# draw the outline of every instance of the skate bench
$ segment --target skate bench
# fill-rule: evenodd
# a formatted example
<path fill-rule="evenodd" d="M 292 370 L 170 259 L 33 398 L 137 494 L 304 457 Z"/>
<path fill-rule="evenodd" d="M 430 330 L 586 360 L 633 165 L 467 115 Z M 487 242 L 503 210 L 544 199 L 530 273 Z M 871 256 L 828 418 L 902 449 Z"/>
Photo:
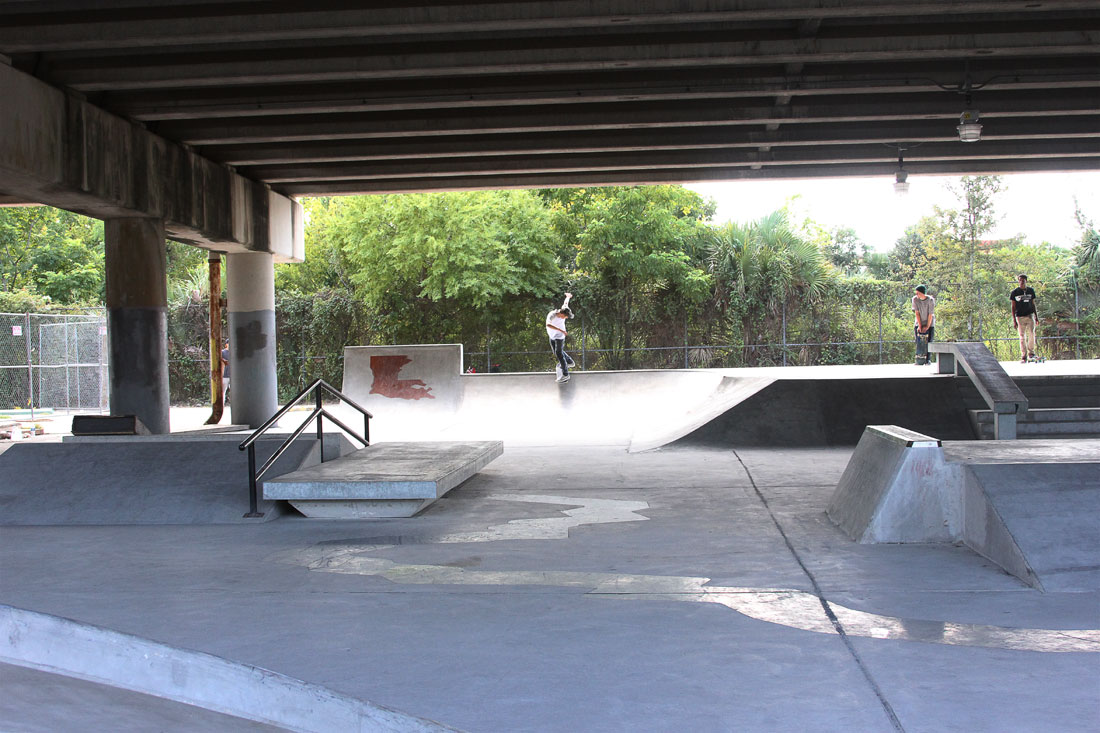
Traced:
<path fill-rule="evenodd" d="M 448 442 L 409 442 L 377 443 L 324 463 L 300 469 L 263 482 L 263 495 L 265 500 L 286 500 L 305 516 L 313 518 L 350 519 L 396 517 L 411 517 L 475 474 L 503 453 L 503 443 L 499 441 L 452 441 Z"/>
<path fill-rule="evenodd" d="M 956 376 L 968 376 L 994 415 L 994 438 L 998 440 L 1012 440 L 1017 438 L 1017 417 L 1026 414 L 1028 407 L 1028 399 L 982 342 L 933 342 L 928 345 L 929 351 L 939 355 L 937 373 L 942 374 L 952 373 Z"/>

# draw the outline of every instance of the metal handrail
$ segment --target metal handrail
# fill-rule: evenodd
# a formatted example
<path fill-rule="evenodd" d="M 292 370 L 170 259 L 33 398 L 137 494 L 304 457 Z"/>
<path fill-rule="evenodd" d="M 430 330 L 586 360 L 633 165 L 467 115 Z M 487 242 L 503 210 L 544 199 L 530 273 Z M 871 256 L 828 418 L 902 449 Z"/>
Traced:
<path fill-rule="evenodd" d="M 374 415 L 321 379 L 317 379 L 274 414 L 274 415 L 239 444 L 239 450 L 248 450 L 250 511 L 243 516 L 248 518 L 264 516 L 258 509 L 258 499 L 257 482 L 263 475 L 304 431 L 313 420 L 317 421 L 316 431 L 320 452 L 320 461 L 324 463 L 323 418 L 327 417 L 340 428 L 365 446 L 369 446 L 369 421 Z M 256 468 L 255 442 L 293 408 L 307 397 L 312 391 L 315 396 L 315 406 L 308 418 L 301 423 L 274 452 L 258 471 Z M 362 436 L 347 426 L 323 407 L 322 400 L 325 391 L 353 407 L 364 416 L 364 428 Z"/>

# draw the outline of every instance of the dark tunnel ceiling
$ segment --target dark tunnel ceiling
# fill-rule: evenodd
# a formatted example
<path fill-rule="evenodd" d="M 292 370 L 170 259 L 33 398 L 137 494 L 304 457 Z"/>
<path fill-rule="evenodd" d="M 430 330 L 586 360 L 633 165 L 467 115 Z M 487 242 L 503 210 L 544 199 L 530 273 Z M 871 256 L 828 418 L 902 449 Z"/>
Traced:
<path fill-rule="evenodd" d="M 901 145 L 909 172 L 949 174 L 1098 169 L 1100 153 L 1100 1 L 785 0 L 552 2 L 259 2 L 20 0 L 0 3 L 0 51 L 13 66 L 128 119 L 287 194 L 361 193 L 893 174 Z M 962 143 L 956 133 L 968 83 L 984 129 L 980 143 Z"/>

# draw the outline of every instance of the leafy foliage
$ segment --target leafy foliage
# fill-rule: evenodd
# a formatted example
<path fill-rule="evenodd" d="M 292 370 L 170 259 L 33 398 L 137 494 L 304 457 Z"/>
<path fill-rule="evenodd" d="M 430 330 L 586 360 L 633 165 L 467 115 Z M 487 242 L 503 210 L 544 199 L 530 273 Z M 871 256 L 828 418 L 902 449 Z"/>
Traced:
<path fill-rule="evenodd" d="M 777 211 L 754 222 L 741 224 L 732 222 L 716 228 L 710 250 L 710 266 L 717 282 L 716 299 L 719 311 L 737 323 L 742 344 L 755 344 L 782 337 L 787 313 L 818 302 L 827 292 L 832 276 L 827 267 L 825 256 L 819 248 L 791 228 L 785 211 Z"/>
<path fill-rule="evenodd" d="M 683 333 L 683 324 L 689 312 L 698 312 L 709 296 L 713 285 L 704 260 L 707 237 L 706 221 L 713 215 L 714 205 L 695 193 L 677 186 L 645 186 L 586 189 L 560 189 L 543 192 L 554 212 L 554 226 L 563 243 L 565 277 L 586 312 L 586 321 L 600 348 L 607 350 L 606 363 L 612 368 L 631 368 L 633 347 L 657 334 Z"/>
<path fill-rule="evenodd" d="M 87 304 L 102 300 L 104 279 L 103 230 L 102 222 L 50 207 L 0 207 L 0 291 L 13 292 L 22 290 L 39 296 L 55 304 L 73 305 Z"/>

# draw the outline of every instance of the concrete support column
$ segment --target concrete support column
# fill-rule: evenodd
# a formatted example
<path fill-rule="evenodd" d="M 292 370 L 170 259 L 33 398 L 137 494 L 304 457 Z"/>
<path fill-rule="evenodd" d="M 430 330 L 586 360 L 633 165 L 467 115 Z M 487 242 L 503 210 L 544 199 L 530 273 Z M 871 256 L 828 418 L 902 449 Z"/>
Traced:
<path fill-rule="evenodd" d="M 105 257 L 109 358 L 110 412 L 114 415 L 135 415 L 153 433 L 161 434 L 170 432 L 166 313 L 167 298 L 166 281 L 166 247 L 163 221 L 147 218 L 108 219 L 105 223 Z"/>
<path fill-rule="evenodd" d="M 226 262 L 227 272 L 228 322 L 230 346 L 230 408 L 233 423 L 258 427 L 270 418 L 278 409 L 276 362 L 274 271 L 274 260 L 272 254 L 262 253 L 227 254 Z"/>

